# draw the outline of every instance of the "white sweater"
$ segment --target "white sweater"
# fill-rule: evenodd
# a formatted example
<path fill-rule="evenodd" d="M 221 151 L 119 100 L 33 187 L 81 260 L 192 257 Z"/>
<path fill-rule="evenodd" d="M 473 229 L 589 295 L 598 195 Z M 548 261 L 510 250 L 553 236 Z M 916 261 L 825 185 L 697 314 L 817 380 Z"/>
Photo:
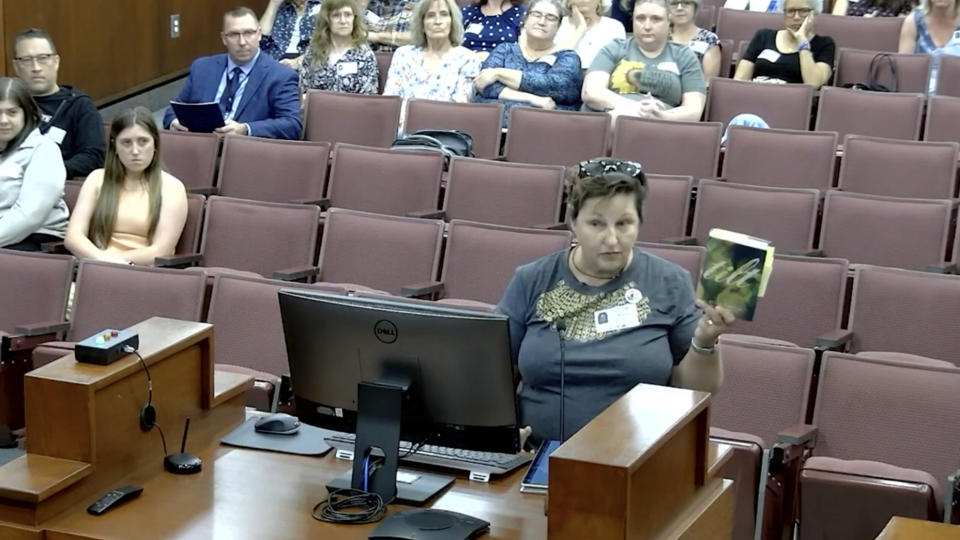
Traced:
<path fill-rule="evenodd" d="M 0 162 L 0 248 L 22 241 L 32 233 L 40 233 L 64 237 L 68 219 L 68 210 L 63 198 L 66 172 L 58 145 L 34 129 L 14 152 Z"/>

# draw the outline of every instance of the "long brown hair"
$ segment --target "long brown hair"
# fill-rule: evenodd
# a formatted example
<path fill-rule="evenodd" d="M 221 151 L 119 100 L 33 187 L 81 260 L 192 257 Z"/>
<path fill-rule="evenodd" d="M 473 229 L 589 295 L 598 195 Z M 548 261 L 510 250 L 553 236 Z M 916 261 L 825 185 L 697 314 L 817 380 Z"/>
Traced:
<path fill-rule="evenodd" d="M 323 66 L 327 61 L 328 54 L 332 47 L 331 23 L 330 19 L 333 13 L 344 7 L 350 7 L 354 16 L 353 29 L 351 35 L 352 47 L 359 47 L 366 42 L 367 34 L 363 13 L 359 10 L 355 0 L 325 0 L 322 4 L 320 10 L 316 16 L 317 20 L 315 30 L 310 44 L 313 60 L 317 66 Z"/>
<path fill-rule="evenodd" d="M 39 125 L 41 118 L 40 109 L 32 97 L 26 84 L 20 78 L 1 77 L 0 82 L 0 100 L 9 101 L 22 109 L 24 117 L 24 124 L 19 133 L 5 146 L 0 154 L 0 159 L 7 157 L 17 150 L 30 133 Z"/>
<path fill-rule="evenodd" d="M 147 185 L 149 200 L 149 221 L 148 240 L 152 240 L 159 218 L 161 205 L 162 169 L 160 162 L 160 140 L 159 131 L 151 112 L 143 106 L 125 111 L 114 119 L 111 124 L 102 185 L 90 224 L 88 236 L 98 248 L 103 249 L 108 245 L 113 234 L 118 210 L 120 194 L 122 193 L 127 170 L 117 155 L 117 137 L 123 130 L 135 126 L 140 126 L 147 130 L 153 139 L 154 147 L 154 156 L 143 173 Z"/>

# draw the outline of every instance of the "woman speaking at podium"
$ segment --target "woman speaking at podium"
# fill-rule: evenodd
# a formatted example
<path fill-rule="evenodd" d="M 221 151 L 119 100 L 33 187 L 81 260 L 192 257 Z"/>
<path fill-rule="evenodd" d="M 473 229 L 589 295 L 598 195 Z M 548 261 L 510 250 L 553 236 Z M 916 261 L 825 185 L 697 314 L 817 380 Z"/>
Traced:
<path fill-rule="evenodd" d="M 637 384 L 644 383 L 713 391 L 722 383 L 723 370 L 714 348 L 718 339 L 735 317 L 724 307 L 715 308 L 696 300 L 689 273 L 679 266 L 635 248 L 646 190 L 646 179 L 638 163 L 611 159 L 596 159 L 580 163 L 568 198 L 568 217 L 577 242 L 572 249 L 554 253 L 518 268 L 497 308 L 509 317 L 511 343 L 522 381 L 520 396 L 521 425 L 532 427 L 531 440 L 566 439 Z"/>

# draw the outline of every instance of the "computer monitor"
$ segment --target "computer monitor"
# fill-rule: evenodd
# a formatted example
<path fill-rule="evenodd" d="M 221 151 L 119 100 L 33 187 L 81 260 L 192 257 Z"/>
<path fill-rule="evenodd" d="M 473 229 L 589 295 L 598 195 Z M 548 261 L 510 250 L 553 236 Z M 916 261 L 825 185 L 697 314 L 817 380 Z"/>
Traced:
<path fill-rule="evenodd" d="M 290 369 L 291 382 L 300 421 L 328 429 L 356 433 L 352 487 L 378 492 L 387 502 L 395 497 L 399 440 L 474 450 L 513 453 L 519 452 L 518 413 L 507 318 L 501 314 L 408 302 L 394 298 L 360 298 L 303 290 L 280 290 L 279 301 Z M 376 474 L 370 475 L 370 455 L 378 465 Z"/>

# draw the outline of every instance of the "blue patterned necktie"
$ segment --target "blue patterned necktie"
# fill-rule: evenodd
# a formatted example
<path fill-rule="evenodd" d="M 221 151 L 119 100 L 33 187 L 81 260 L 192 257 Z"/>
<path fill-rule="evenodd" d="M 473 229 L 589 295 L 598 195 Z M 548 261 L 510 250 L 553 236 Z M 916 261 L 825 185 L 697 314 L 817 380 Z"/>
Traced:
<path fill-rule="evenodd" d="M 240 67 L 235 67 L 230 73 L 224 89 L 219 100 L 219 105 L 224 117 L 228 116 L 233 107 L 234 97 L 239 87 L 240 77 L 242 71 Z"/>

